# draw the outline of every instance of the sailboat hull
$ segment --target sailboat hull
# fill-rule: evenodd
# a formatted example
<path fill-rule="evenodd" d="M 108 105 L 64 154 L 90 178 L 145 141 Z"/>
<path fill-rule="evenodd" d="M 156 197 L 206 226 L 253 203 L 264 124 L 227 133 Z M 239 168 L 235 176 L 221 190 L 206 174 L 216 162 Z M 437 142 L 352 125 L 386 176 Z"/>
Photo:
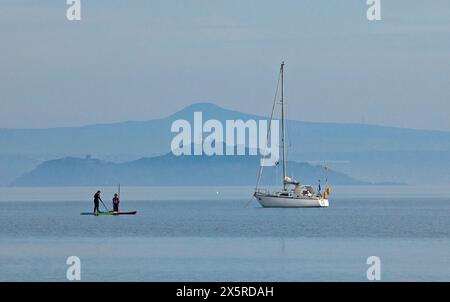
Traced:
<path fill-rule="evenodd" d="M 328 207 L 329 205 L 328 199 L 318 198 L 308 198 L 288 197 L 284 197 L 275 195 L 255 194 L 255 197 L 262 207 L 273 208 L 303 208 L 324 207 Z"/>

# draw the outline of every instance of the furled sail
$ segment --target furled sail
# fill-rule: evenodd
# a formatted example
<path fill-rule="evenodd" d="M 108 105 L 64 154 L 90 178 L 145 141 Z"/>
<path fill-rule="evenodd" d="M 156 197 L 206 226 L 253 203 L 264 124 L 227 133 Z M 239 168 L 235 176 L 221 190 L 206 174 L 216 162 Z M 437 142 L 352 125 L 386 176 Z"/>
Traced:
<path fill-rule="evenodd" d="M 299 181 L 298 181 L 287 176 L 286 176 L 284 180 L 284 183 L 287 184 L 297 185 L 300 184 Z"/>

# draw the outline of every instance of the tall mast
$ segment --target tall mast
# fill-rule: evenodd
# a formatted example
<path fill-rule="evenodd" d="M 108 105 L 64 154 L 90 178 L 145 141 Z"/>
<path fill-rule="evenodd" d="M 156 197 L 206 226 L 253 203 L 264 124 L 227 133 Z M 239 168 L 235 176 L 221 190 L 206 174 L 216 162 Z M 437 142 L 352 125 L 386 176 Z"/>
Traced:
<path fill-rule="evenodd" d="M 284 60 L 281 64 L 281 111 L 282 125 L 281 123 L 282 130 L 282 147 L 283 175 L 283 188 L 284 192 L 287 188 L 287 185 L 285 181 L 286 179 L 286 160 L 285 139 L 285 134 L 284 113 Z"/>

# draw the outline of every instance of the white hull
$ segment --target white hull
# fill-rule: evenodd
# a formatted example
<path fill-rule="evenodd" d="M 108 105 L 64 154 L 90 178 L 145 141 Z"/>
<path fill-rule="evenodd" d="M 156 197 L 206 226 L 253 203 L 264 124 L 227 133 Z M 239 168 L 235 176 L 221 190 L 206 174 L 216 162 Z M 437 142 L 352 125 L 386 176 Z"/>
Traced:
<path fill-rule="evenodd" d="M 257 193 L 256 192 L 255 197 L 261 205 L 261 206 L 266 207 L 289 208 L 293 208 L 316 207 L 328 207 L 329 205 L 328 199 L 319 198 L 311 197 L 312 198 L 307 197 L 303 198 L 304 197 L 283 197 L 274 195 L 270 195 Z"/>

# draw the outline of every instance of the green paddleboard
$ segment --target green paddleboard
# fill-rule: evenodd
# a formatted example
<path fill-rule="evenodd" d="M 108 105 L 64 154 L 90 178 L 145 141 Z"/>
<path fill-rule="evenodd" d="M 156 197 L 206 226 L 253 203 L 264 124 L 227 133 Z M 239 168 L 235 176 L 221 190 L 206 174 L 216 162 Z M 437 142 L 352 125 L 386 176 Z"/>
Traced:
<path fill-rule="evenodd" d="M 87 212 L 81 213 L 81 215 L 85 215 L 100 216 L 105 216 L 128 215 L 134 215 L 138 212 L 137 211 L 123 212 L 110 211 L 108 212 L 100 212 L 95 214 L 92 212 Z"/>

